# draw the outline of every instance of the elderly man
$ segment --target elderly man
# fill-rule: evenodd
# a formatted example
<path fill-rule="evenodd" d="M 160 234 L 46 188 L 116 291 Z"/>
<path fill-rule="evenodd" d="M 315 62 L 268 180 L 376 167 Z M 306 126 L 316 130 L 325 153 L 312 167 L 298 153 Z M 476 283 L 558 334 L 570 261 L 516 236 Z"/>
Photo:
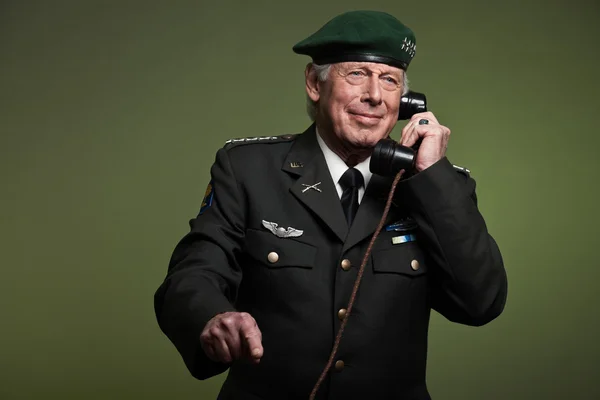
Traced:
<path fill-rule="evenodd" d="M 363 257 L 384 210 L 392 179 L 371 173 L 369 163 L 374 146 L 389 135 L 397 121 L 402 95 L 407 90 L 406 70 L 416 50 L 414 32 L 390 15 L 382 12 L 356 11 L 337 16 L 308 38 L 294 46 L 294 51 L 312 58 L 305 71 L 306 90 L 314 123 L 302 134 L 234 139 L 217 152 L 209 186 L 197 217 L 190 221 L 191 230 L 175 248 L 165 280 L 155 295 L 155 310 L 160 327 L 175 345 L 193 376 L 203 380 L 230 369 L 219 399 L 307 399 L 329 359 L 340 324 L 348 317 L 347 324 L 332 367 L 316 394 L 318 399 L 430 399 L 426 385 L 427 334 L 431 308 L 456 323 L 478 326 L 488 323 L 503 311 L 507 293 L 507 281 L 501 255 L 477 207 L 474 181 L 466 171 L 457 171 L 444 155 L 450 133 L 430 112 L 415 114 L 403 129 L 401 144 L 411 146 L 420 143 L 414 169 L 398 183 L 386 223 L 371 251 L 351 314 L 346 309 Z"/>

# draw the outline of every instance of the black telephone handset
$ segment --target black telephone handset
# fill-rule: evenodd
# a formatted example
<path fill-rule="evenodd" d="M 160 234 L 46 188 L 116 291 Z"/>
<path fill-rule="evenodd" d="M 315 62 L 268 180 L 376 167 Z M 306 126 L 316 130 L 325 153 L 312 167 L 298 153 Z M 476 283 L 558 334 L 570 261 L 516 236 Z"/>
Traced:
<path fill-rule="evenodd" d="M 415 155 L 418 148 L 418 143 L 411 148 L 400 145 L 395 141 L 391 139 L 382 139 L 377 143 L 371 156 L 370 167 L 371 172 L 383 176 L 395 176 L 400 170 L 411 171 L 414 169 Z M 426 96 L 421 93 L 410 91 L 402 97 L 398 116 L 398 120 L 409 120 L 415 113 L 427 112 Z"/>

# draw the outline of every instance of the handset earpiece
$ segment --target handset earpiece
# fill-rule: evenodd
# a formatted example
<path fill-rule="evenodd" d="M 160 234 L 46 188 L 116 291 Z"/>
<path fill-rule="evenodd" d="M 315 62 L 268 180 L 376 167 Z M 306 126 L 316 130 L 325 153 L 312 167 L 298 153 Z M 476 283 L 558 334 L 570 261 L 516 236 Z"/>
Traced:
<path fill-rule="evenodd" d="M 425 94 L 417 92 L 409 91 L 408 93 L 401 97 L 401 100 L 399 109 L 398 120 L 407 120 L 411 118 L 414 114 L 428 111 L 427 110 L 427 102 Z"/>

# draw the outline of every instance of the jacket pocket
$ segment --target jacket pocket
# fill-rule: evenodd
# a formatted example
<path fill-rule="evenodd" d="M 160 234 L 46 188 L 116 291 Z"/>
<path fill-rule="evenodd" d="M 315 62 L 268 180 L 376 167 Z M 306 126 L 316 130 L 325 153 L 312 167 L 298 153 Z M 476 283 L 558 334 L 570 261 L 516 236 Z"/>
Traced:
<path fill-rule="evenodd" d="M 374 273 L 391 273 L 405 275 L 409 277 L 417 277 L 427 274 L 428 267 L 423 253 L 419 245 L 414 242 L 409 242 L 382 249 L 374 250 L 371 257 Z"/>
<path fill-rule="evenodd" d="M 246 252 L 253 258 L 270 268 L 296 267 L 307 268 L 313 268 L 316 258 L 317 248 L 309 244 L 305 243 L 289 238 L 279 238 L 270 233 L 249 229 L 246 233 Z"/>

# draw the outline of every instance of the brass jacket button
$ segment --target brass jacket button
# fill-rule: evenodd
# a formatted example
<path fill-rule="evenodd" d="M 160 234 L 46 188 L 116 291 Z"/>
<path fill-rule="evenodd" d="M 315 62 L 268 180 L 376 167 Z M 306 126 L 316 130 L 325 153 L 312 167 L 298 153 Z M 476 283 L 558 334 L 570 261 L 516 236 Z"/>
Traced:
<path fill-rule="evenodd" d="M 411 268 L 415 271 L 417 271 L 420 267 L 419 262 L 415 259 L 411 261 Z"/>
<path fill-rule="evenodd" d="M 274 252 L 270 252 L 267 257 L 269 262 L 271 263 L 275 263 L 279 260 L 279 256 L 278 253 Z"/>
<path fill-rule="evenodd" d="M 347 313 L 347 309 L 343 308 L 339 310 L 337 315 L 338 315 L 339 320 L 342 321 L 345 317 Z"/>
<path fill-rule="evenodd" d="M 341 360 L 337 360 L 335 364 L 335 370 L 339 372 L 343 370 L 344 366 L 344 362 Z"/>
<path fill-rule="evenodd" d="M 341 263 L 341 268 L 345 271 L 346 271 L 350 270 L 351 266 L 351 264 L 350 260 L 346 259 L 343 259 Z"/>

